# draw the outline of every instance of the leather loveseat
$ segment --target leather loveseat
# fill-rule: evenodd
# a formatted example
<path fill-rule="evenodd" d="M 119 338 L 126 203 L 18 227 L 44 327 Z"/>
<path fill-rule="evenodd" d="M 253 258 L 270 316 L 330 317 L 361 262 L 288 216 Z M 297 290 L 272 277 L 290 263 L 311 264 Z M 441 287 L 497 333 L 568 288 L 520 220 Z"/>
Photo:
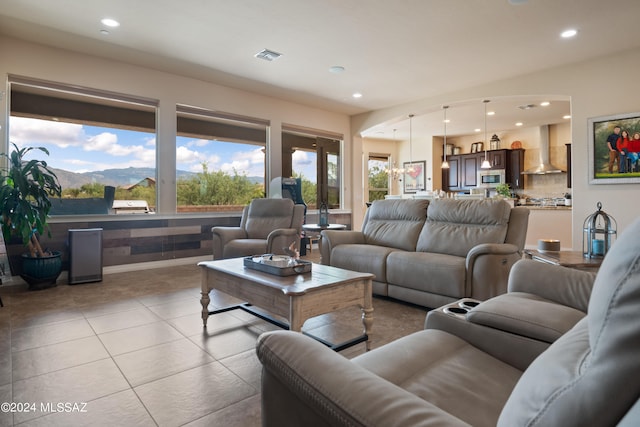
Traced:
<path fill-rule="evenodd" d="M 422 199 L 376 200 L 368 209 L 363 222 L 362 231 L 322 231 L 321 263 L 350 270 L 375 274 L 372 293 L 428 307 L 437 307 L 464 297 L 484 300 L 505 292 L 510 267 L 522 257 L 528 224 L 529 209 L 522 207 L 511 208 L 506 201 L 493 199 L 471 200 L 437 199 L 431 201 Z"/>
<path fill-rule="evenodd" d="M 558 266 L 546 266 L 545 273 L 552 273 L 553 280 L 539 274 L 530 274 L 536 260 L 522 260 L 526 268 L 514 268 L 509 280 L 511 285 L 528 282 L 530 293 L 540 288 L 540 321 L 546 317 L 551 326 L 559 312 L 551 305 L 582 304 L 583 297 L 588 297 L 588 307 L 585 315 L 529 363 L 530 354 L 521 344 L 528 338 L 518 334 L 491 328 L 446 330 L 452 323 L 442 322 L 439 329 L 427 329 L 412 334 L 349 360 L 303 334 L 286 331 L 269 332 L 260 336 L 256 352 L 263 365 L 262 390 L 262 414 L 264 426 L 489 426 L 510 427 L 635 426 L 640 425 L 640 251 L 640 218 L 615 241 L 592 284 L 593 275 Z M 511 320 L 505 317 L 495 326 L 504 327 Z M 465 315 L 468 317 L 485 302 Z"/>

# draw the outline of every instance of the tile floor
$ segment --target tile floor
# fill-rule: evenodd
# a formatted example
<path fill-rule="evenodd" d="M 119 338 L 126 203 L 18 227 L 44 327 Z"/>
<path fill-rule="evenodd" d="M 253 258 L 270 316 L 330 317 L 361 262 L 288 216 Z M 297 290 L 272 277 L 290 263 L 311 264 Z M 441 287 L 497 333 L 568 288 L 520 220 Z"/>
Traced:
<path fill-rule="evenodd" d="M 260 364 L 255 354 L 255 342 L 259 334 L 277 327 L 237 309 L 210 317 L 206 331 L 201 325 L 199 297 L 200 270 L 194 264 L 135 272 L 106 274 L 101 282 L 69 286 L 60 279 L 56 287 L 40 291 L 31 291 L 5 286 L 0 288 L 4 306 L 0 311 L 0 402 L 12 402 L 14 412 L 6 412 L 6 406 L 0 407 L 0 426 L 260 426 Z M 427 310 L 379 298 L 374 298 L 374 329 L 371 339 L 373 348 L 422 328 Z M 304 330 L 334 342 L 345 340 L 361 333 L 360 312 L 355 308 L 314 318 L 305 323 Z M 227 295 L 211 291 L 211 309 L 238 302 Z M 340 352 L 347 358 L 364 352 L 364 343 Z"/>

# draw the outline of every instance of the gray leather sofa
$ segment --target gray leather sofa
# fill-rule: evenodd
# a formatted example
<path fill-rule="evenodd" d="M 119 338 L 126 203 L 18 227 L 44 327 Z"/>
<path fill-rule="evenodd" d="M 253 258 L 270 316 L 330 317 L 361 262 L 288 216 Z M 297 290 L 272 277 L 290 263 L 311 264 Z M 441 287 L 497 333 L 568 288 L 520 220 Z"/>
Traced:
<path fill-rule="evenodd" d="M 492 199 L 474 200 L 437 199 L 430 201 L 425 199 L 377 200 L 368 208 L 361 231 L 323 231 L 321 249 L 322 263 L 350 270 L 375 274 L 373 293 L 429 307 L 437 307 L 464 297 L 484 300 L 505 292 L 510 267 L 522 257 L 528 224 L 529 209 L 521 207 L 512 208 L 506 201 Z"/>
<path fill-rule="evenodd" d="M 527 268 L 514 269 L 509 279 L 512 285 L 528 283 L 530 295 L 537 295 L 549 305 L 554 298 L 560 306 L 583 309 L 582 299 L 589 297 L 587 313 L 526 366 L 516 366 L 503 360 L 506 353 L 517 359 L 522 352 L 522 335 L 486 327 L 471 329 L 458 335 L 444 329 L 461 322 L 442 323 L 443 329 L 427 329 L 402 338 L 350 360 L 302 334 L 286 331 L 269 332 L 260 336 L 256 352 L 263 365 L 262 390 L 262 414 L 264 426 L 496 426 L 507 427 L 530 426 L 640 426 L 640 254 L 640 218 L 624 231 L 612 247 L 595 278 L 560 266 L 549 266 L 546 270 L 553 278 L 531 273 L 536 261 L 523 260 Z M 545 318 L 552 322 L 558 313 L 543 304 L 539 308 L 540 321 Z M 511 320 L 504 317 L 496 326 L 503 327 Z M 481 348 L 471 342 L 483 343 Z M 492 330 L 496 335 L 483 333 Z"/>

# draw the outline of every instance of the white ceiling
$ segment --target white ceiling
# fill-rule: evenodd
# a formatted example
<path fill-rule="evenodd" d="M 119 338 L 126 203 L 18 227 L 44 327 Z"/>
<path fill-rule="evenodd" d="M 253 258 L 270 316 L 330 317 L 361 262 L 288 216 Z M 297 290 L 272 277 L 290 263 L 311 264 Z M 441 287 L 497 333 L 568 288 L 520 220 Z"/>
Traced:
<path fill-rule="evenodd" d="M 637 21 L 640 14 L 640 0 L 254 0 L 0 0 L 0 33 L 30 41 L 141 65 L 347 114 L 355 114 L 397 105 L 432 96 L 625 50 L 640 46 Z M 520 110 L 517 106 L 541 101 L 544 97 L 491 99 L 488 109 L 497 110 L 488 125 L 493 129 L 505 128 L 520 120 L 529 125 L 560 122 L 562 114 L 569 114 L 569 102 L 552 102 L 551 107 Z M 470 133 L 467 128 L 481 126 L 483 105 L 477 99 L 473 105 L 450 105 L 450 134 Z M 368 136 L 391 138 L 391 127 L 406 133 L 408 120 L 404 123 L 391 123 L 369 132 Z M 442 119 L 440 111 L 427 122 L 425 117 L 414 119 L 414 128 L 442 127 Z M 253 55 L 265 48 L 282 53 L 282 57 L 272 62 L 256 59 Z M 100 31 L 106 28 L 99 21 L 106 16 L 118 20 L 122 25 L 103 36 Z M 578 29 L 578 36 L 569 40 L 561 39 L 559 33 L 568 28 Z M 346 68 L 342 74 L 329 73 L 329 67 L 338 65 Z M 364 94 L 359 100 L 351 96 L 355 91 Z"/>

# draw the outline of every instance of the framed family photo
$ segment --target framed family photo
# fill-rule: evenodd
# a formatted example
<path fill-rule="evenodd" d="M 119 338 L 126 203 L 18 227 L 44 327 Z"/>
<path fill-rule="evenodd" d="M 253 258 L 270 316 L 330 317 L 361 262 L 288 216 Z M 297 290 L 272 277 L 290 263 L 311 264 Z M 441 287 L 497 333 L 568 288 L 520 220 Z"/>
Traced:
<path fill-rule="evenodd" d="M 617 184 L 640 183 L 640 113 L 631 113 L 598 117 L 588 119 L 588 134 L 589 140 L 588 144 L 589 156 L 589 184 Z"/>
<path fill-rule="evenodd" d="M 425 190 L 426 174 L 426 161 L 418 161 L 414 162 L 407 162 L 403 163 L 404 173 L 404 193 L 414 193 L 418 191 Z"/>

